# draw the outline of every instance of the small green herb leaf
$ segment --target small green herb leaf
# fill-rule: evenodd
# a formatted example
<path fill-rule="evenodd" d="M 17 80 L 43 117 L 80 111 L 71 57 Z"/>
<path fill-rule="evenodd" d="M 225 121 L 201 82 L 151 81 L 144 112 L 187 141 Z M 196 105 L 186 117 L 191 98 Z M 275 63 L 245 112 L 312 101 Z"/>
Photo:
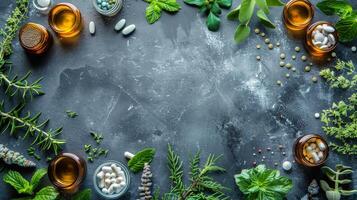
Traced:
<path fill-rule="evenodd" d="M 230 20 L 239 20 L 239 14 L 241 6 L 242 5 L 238 5 L 235 9 L 231 10 L 227 15 L 227 19 Z"/>
<path fill-rule="evenodd" d="M 91 189 L 85 189 L 77 193 L 73 196 L 72 200 L 91 200 L 91 197 L 92 193 Z"/>
<path fill-rule="evenodd" d="M 345 1 L 335 0 L 333 1 L 327 0 L 319 2 L 316 6 L 325 14 L 328 15 L 334 15 L 336 14 L 342 18 L 343 18 L 351 13 L 353 9 L 352 6 Z"/>
<path fill-rule="evenodd" d="M 269 7 L 272 6 L 282 6 L 285 4 L 279 0 L 266 0 L 267 4 Z"/>
<path fill-rule="evenodd" d="M 322 189 L 326 192 L 328 191 L 333 190 L 328 184 L 325 180 L 320 180 L 320 185 Z"/>
<path fill-rule="evenodd" d="M 219 16 L 221 13 L 221 9 L 218 4 L 217 2 L 213 2 L 210 12 L 211 11 L 214 15 Z"/>
<path fill-rule="evenodd" d="M 176 11 L 180 10 L 181 6 L 175 1 L 177 0 L 157 0 L 157 5 L 163 10 L 170 12 L 178 12 Z"/>
<path fill-rule="evenodd" d="M 152 2 L 146 9 L 146 18 L 148 22 L 148 23 L 152 24 L 158 20 L 161 16 L 161 11 L 160 7 L 155 3 L 157 2 Z"/>
<path fill-rule="evenodd" d="M 266 0 L 256 0 L 256 2 L 259 8 L 265 12 L 263 13 L 269 14 L 270 13 Z"/>
<path fill-rule="evenodd" d="M 20 194 L 27 194 L 32 195 L 33 193 L 33 189 L 34 189 L 27 180 L 23 178 L 23 177 L 19 172 L 15 171 L 10 171 L 6 174 L 4 175 L 3 180 L 4 182 L 9 184 Z"/>
<path fill-rule="evenodd" d="M 219 29 L 220 23 L 220 19 L 212 12 L 210 12 L 207 18 L 206 24 L 207 26 L 210 31 L 217 31 Z"/>
<path fill-rule="evenodd" d="M 348 17 L 339 20 L 336 24 L 336 28 L 339 34 L 339 40 L 342 42 L 349 42 L 353 40 L 357 37 L 357 13 L 356 15 L 346 16 Z"/>
<path fill-rule="evenodd" d="M 185 0 L 184 2 L 188 4 L 193 5 L 200 7 L 204 5 L 205 0 Z"/>
<path fill-rule="evenodd" d="M 69 110 L 66 111 L 68 117 L 73 118 L 77 117 L 78 115 L 76 112 Z"/>
<path fill-rule="evenodd" d="M 135 154 L 135 156 L 131 159 L 129 160 L 128 165 L 129 169 L 135 173 L 140 172 L 144 167 L 145 163 L 147 163 L 149 164 L 152 160 L 155 154 L 155 149 L 153 148 L 148 148 L 144 149 Z"/>
<path fill-rule="evenodd" d="M 266 15 L 264 11 L 262 10 L 258 10 L 257 13 L 257 15 L 263 25 L 269 28 L 275 28 L 275 26 L 269 19 Z"/>
<path fill-rule="evenodd" d="M 240 24 L 237 28 L 235 32 L 234 38 L 237 43 L 240 43 L 247 39 L 250 33 L 250 27 L 248 25 L 244 25 Z"/>
<path fill-rule="evenodd" d="M 55 200 L 59 194 L 54 187 L 50 186 L 47 186 L 43 188 L 38 192 L 37 191 L 35 198 L 34 196 L 33 200 Z"/>
<path fill-rule="evenodd" d="M 225 8 L 230 8 L 232 4 L 232 0 L 219 0 L 215 1 L 222 7 Z"/>
<path fill-rule="evenodd" d="M 36 171 L 32 177 L 30 182 L 34 190 L 35 189 L 36 189 L 41 180 L 43 176 L 47 174 L 47 169 L 40 169 Z"/>
<path fill-rule="evenodd" d="M 95 140 L 97 144 L 100 144 L 101 142 L 104 138 L 102 134 L 100 133 L 96 133 L 98 132 L 91 131 L 90 134 L 94 140 Z"/>
<path fill-rule="evenodd" d="M 239 14 L 239 21 L 243 24 L 248 24 L 253 14 L 254 9 L 256 1 L 254 0 L 242 0 L 241 7 Z"/>

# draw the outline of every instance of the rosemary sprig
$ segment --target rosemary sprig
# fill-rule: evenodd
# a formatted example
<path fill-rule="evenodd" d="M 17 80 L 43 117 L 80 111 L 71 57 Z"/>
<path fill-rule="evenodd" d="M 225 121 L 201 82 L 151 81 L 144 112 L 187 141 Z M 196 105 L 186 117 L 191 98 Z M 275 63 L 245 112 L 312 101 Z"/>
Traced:
<path fill-rule="evenodd" d="M 39 123 L 39 118 L 41 115 L 41 113 L 36 114 L 35 116 L 31 116 L 29 112 L 23 117 L 19 116 L 25 104 L 20 104 L 7 112 L 4 109 L 4 102 L 0 102 L 0 126 L 3 130 L 2 133 L 9 129 L 12 136 L 13 134 L 20 129 L 26 130 L 23 138 L 31 137 L 35 138 L 32 144 L 38 146 L 42 150 L 52 150 L 56 155 L 64 143 L 65 145 L 65 140 L 55 138 L 62 132 L 62 127 L 54 130 L 50 129 L 49 131 L 44 129 L 47 124 L 50 120 L 46 120 L 43 122 Z"/>

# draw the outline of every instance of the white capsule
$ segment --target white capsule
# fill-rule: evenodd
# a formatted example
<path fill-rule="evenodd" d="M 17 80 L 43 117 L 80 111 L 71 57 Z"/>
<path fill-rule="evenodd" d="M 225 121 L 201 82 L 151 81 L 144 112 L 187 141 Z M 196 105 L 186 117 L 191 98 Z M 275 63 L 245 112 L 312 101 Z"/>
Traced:
<path fill-rule="evenodd" d="M 356 52 L 357 51 L 357 47 L 356 46 L 352 46 L 351 49 L 352 52 Z"/>
<path fill-rule="evenodd" d="M 320 25 L 318 25 L 316 28 L 316 30 L 320 31 L 324 28 Z"/>
<path fill-rule="evenodd" d="M 105 184 L 108 188 L 109 187 L 111 183 L 111 179 L 105 179 Z"/>
<path fill-rule="evenodd" d="M 320 116 L 320 114 L 319 113 L 315 113 L 314 115 L 317 120 Z"/>
<path fill-rule="evenodd" d="M 314 45 L 319 47 L 320 46 L 322 45 L 322 42 L 313 40 L 314 41 L 312 41 Z"/>
<path fill-rule="evenodd" d="M 103 166 L 102 169 L 103 172 L 106 173 L 111 173 L 112 171 L 111 167 L 109 166 Z"/>
<path fill-rule="evenodd" d="M 311 152 L 311 156 L 312 154 L 313 160 L 316 162 L 314 163 L 318 163 L 320 160 L 320 159 L 316 152 Z"/>
<path fill-rule="evenodd" d="M 326 24 L 323 25 L 323 30 L 329 33 L 333 33 L 335 30 L 333 27 Z"/>
<path fill-rule="evenodd" d="M 323 159 L 323 155 L 324 156 L 322 151 L 318 152 L 318 157 L 321 159 Z"/>
<path fill-rule="evenodd" d="M 125 25 L 126 21 L 125 19 L 121 19 L 121 20 L 117 22 L 114 28 L 116 31 L 120 31 Z"/>
<path fill-rule="evenodd" d="M 314 150 L 313 149 L 311 146 L 307 146 L 309 147 L 306 147 L 306 151 L 310 153 Z"/>
<path fill-rule="evenodd" d="M 324 39 L 322 43 L 324 45 L 326 45 L 328 41 L 328 37 L 324 37 Z"/>
<path fill-rule="evenodd" d="M 104 188 L 105 186 L 105 184 L 104 179 L 100 179 L 99 182 L 98 187 L 100 188 Z"/>
<path fill-rule="evenodd" d="M 114 173 L 118 176 L 120 175 L 121 169 L 121 168 L 114 164 L 114 165 L 111 166 L 112 169 Z"/>
<path fill-rule="evenodd" d="M 120 187 L 121 185 L 122 187 L 126 185 L 126 183 L 124 181 L 120 183 Z"/>
<path fill-rule="evenodd" d="M 319 141 L 318 144 L 319 149 L 322 151 L 326 150 L 326 145 L 324 143 Z"/>
<path fill-rule="evenodd" d="M 292 163 L 289 161 L 284 161 L 282 165 L 282 168 L 286 171 L 287 171 L 291 170 L 292 166 Z"/>
<path fill-rule="evenodd" d="M 124 152 L 124 156 L 129 160 L 133 158 L 135 155 L 129 152 Z"/>
<path fill-rule="evenodd" d="M 118 177 L 115 179 L 116 183 L 120 184 L 123 180 L 123 178 L 122 177 Z"/>
<path fill-rule="evenodd" d="M 104 178 L 110 178 L 111 177 L 111 173 L 105 173 Z"/>
<path fill-rule="evenodd" d="M 89 30 L 90 34 L 93 34 L 91 35 L 95 34 L 95 23 L 92 21 L 90 21 L 89 26 Z"/>
<path fill-rule="evenodd" d="M 319 32 L 317 32 L 314 37 L 314 40 L 317 42 L 322 42 L 324 39 L 325 38 L 323 34 Z"/>
<path fill-rule="evenodd" d="M 334 45 L 336 43 L 335 38 L 333 34 L 329 34 L 328 37 L 328 39 L 331 43 L 332 44 Z"/>
<path fill-rule="evenodd" d="M 98 178 L 103 179 L 104 175 L 104 172 L 102 171 L 100 171 L 97 175 Z"/>
<path fill-rule="evenodd" d="M 130 24 L 132 25 L 129 25 L 122 30 L 122 34 L 125 36 L 129 35 L 130 34 L 135 31 L 135 27 L 136 28 L 134 24 Z"/>
<path fill-rule="evenodd" d="M 107 188 L 102 188 L 102 192 L 105 194 L 109 194 L 109 192 Z"/>
<path fill-rule="evenodd" d="M 326 50 L 328 49 L 328 45 L 323 45 L 319 47 L 321 48 L 319 49 Z"/>

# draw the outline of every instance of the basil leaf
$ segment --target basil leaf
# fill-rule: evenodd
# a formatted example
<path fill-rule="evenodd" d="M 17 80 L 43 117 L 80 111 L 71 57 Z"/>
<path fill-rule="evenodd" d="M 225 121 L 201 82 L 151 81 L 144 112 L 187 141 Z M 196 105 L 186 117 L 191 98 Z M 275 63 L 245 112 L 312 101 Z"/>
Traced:
<path fill-rule="evenodd" d="M 157 3 L 158 6 L 163 10 L 170 12 L 178 12 L 176 11 L 180 10 L 181 6 L 175 1 L 177 0 L 158 0 Z"/>
<path fill-rule="evenodd" d="M 207 26 L 210 31 L 217 31 L 219 29 L 220 23 L 220 19 L 212 12 L 210 12 L 207 18 L 206 24 Z"/>
<path fill-rule="evenodd" d="M 153 2 L 149 4 L 149 5 L 146 9 L 146 18 L 148 22 L 148 23 L 152 24 L 158 20 L 160 18 L 161 14 L 161 8 L 157 5 L 155 1 L 153 1 Z"/>
<path fill-rule="evenodd" d="M 195 5 L 200 7 L 204 5 L 205 1 L 206 0 L 185 0 L 184 2 L 191 5 Z"/>
<path fill-rule="evenodd" d="M 353 8 L 352 7 L 348 2 L 344 1 L 333 1 L 325 0 L 327 1 L 323 1 L 319 2 L 316 6 L 325 14 L 328 15 L 335 15 L 335 14 L 343 18 L 352 13 Z"/>
<path fill-rule="evenodd" d="M 273 28 L 274 30 L 275 26 L 269 19 L 266 15 L 263 10 L 258 10 L 257 13 L 257 15 L 263 25 L 269 28 Z"/>
<path fill-rule="evenodd" d="M 40 169 L 36 171 L 32 177 L 30 182 L 34 190 L 35 189 L 36 189 L 41 180 L 43 176 L 47 174 L 47 169 Z"/>
<path fill-rule="evenodd" d="M 221 9 L 218 4 L 217 2 L 213 2 L 212 6 L 210 11 L 217 16 L 219 16 L 221 13 Z"/>
<path fill-rule="evenodd" d="M 235 9 L 231 10 L 227 15 L 227 19 L 230 20 L 238 20 L 239 16 L 239 12 L 240 12 L 241 5 L 238 5 Z"/>
<path fill-rule="evenodd" d="M 336 24 L 335 26 L 338 32 L 339 36 L 339 41 L 344 42 L 349 42 L 357 38 L 357 15 L 353 14 L 353 15 L 347 17 L 339 20 Z"/>
<path fill-rule="evenodd" d="M 232 4 L 232 0 L 217 0 L 216 2 L 222 7 L 226 8 L 230 8 Z"/>
<path fill-rule="evenodd" d="M 250 27 L 247 25 L 240 24 L 237 28 L 235 32 L 234 38 L 237 43 L 240 43 L 244 41 L 249 36 L 250 32 Z"/>
<path fill-rule="evenodd" d="M 269 14 L 270 11 L 269 10 L 266 0 L 256 0 L 256 2 L 259 8 L 265 12 L 263 13 Z"/>
<path fill-rule="evenodd" d="M 241 8 L 239 14 L 239 21 L 243 24 L 248 24 L 253 14 L 254 9 L 255 5 L 255 0 L 243 0 L 241 4 Z"/>
<path fill-rule="evenodd" d="M 269 7 L 272 6 L 282 6 L 285 4 L 279 0 L 266 0 L 266 2 Z"/>
<path fill-rule="evenodd" d="M 42 188 L 38 193 L 37 191 L 35 198 L 34 196 L 33 200 L 55 200 L 59 194 L 54 187 L 50 186 L 49 186 Z"/>

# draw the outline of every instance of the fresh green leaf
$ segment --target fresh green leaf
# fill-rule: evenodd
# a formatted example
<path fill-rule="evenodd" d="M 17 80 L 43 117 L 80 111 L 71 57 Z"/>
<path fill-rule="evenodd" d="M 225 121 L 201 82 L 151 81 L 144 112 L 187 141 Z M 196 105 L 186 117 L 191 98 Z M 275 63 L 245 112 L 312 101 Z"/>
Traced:
<path fill-rule="evenodd" d="M 339 34 L 339 41 L 344 42 L 349 42 L 357 38 L 357 14 L 355 15 L 348 16 L 339 20 L 335 25 L 337 30 Z"/>
<path fill-rule="evenodd" d="M 237 43 L 240 43 L 247 39 L 250 33 L 250 27 L 246 25 L 242 25 L 242 24 L 238 26 L 235 32 L 234 38 Z"/>
<path fill-rule="evenodd" d="M 152 2 L 146 9 L 146 18 L 148 22 L 148 23 L 152 24 L 156 22 L 161 16 L 161 10 L 159 6 L 154 2 Z"/>
<path fill-rule="evenodd" d="M 158 6 L 163 10 L 170 12 L 175 12 L 179 11 L 181 7 L 180 4 L 177 3 L 176 0 L 158 0 L 157 3 Z"/>
<path fill-rule="evenodd" d="M 235 180 L 241 192 L 246 195 L 246 200 L 265 200 L 267 199 L 282 200 L 286 195 L 292 187 L 292 181 L 285 177 L 280 176 L 279 170 L 266 169 L 264 165 L 258 165 L 257 167 L 250 169 L 245 169 L 239 174 L 235 176 Z"/>
<path fill-rule="evenodd" d="M 172 183 L 172 188 L 170 193 L 181 193 L 184 191 L 183 176 L 183 171 L 182 166 L 183 164 L 180 158 L 173 150 L 171 145 L 168 145 L 168 153 L 167 157 L 168 163 L 168 167 L 170 171 L 170 177 L 169 177 Z"/>
<path fill-rule="evenodd" d="M 258 10 L 257 13 L 257 15 L 263 25 L 269 28 L 275 28 L 275 26 L 269 19 L 266 15 L 263 10 Z"/>
<path fill-rule="evenodd" d="M 239 20 L 239 14 L 241 6 L 242 5 L 238 5 L 235 9 L 231 10 L 227 15 L 227 19 L 232 20 Z"/>
<path fill-rule="evenodd" d="M 69 110 L 66 111 L 68 117 L 73 118 L 77 117 L 78 115 L 76 112 Z"/>
<path fill-rule="evenodd" d="M 269 7 L 274 6 L 282 6 L 285 4 L 279 0 L 266 0 L 267 4 Z"/>
<path fill-rule="evenodd" d="M 56 200 L 56 198 L 57 198 L 59 194 L 54 187 L 50 186 L 45 186 L 47 187 L 42 188 L 39 192 L 38 191 L 33 199 L 34 200 Z"/>
<path fill-rule="evenodd" d="M 97 144 L 100 144 L 101 142 L 104 138 L 102 134 L 97 132 L 91 131 L 90 134 L 94 140 L 95 140 Z"/>
<path fill-rule="evenodd" d="M 43 169 L 45 168 L 41 169 L 38 169 L 34 174 L 31 179 L 30 184 L 32 185 L 33 189 L 36 189 L 41 180 L 43 176 L 47 174 L 47 169 Z"/>
<path fill-rule="evenodd" d="M 332 191 L 327 191 L 326 194 L 327 199 L 330 200 L 340 200 L 341 198 L 341 196 L 339 192 L 338 191 L 330 190 Z"/>
<path fill-rule="evenodd" d="M 149 164 L 152 160 L 155 154 L 155 149 L 153 148 L 148 148 L 144 149 L 135 154 L 135 156 L 131 159 L 129 160 L 128 165 L 130 170 L 136 173 L 141 171 L 144 167 L 145 163 L 147 163 Z"/>
<path fill-rule="evenodd" d="M 253 14 L 254 9 L 256 1 L 254 0 L 242 0 L 241 7 L 239 14 L 239 21 L 243 24 L 245 25 L 248 24 Z"/>
<path fill-rule="evenodd" d="M 346 196 L 350 196 L 356 194 L 357 194 L 357 190 L 340 190 L 341 194 L 341 195 Z"/>
<path fill-rule="evenodd" d="M 91 200 L 92 193 L 91 189 L 85 189 L 77 193 L 73 196 L 72 200 Z"/>
<path fill-rule="evenodd" d="M 328 184 L 325 180 L 320 180 L 320 185 L 322 189 L 326 192 L 327 191 L 333 190 Z"/>
<path fill-rule="evenodd" d="M 15 171 L 9 171 L 4 175 L 3 180 L 4 182 L 9 184 L 20 194 L 27 194 L 32 195 L 33 193 L 33 189 L 34 189 L 27 180 L 23 178 L 23 177 L 19 172 Z"/>
<path fill-rule="evenodd" d="M 188 4 L 193 5 L 200 7 L 204 5 L 205 1 L 206 0 L 184 0 L 184 2 Z"/>
<path fill-rule="evenodd" d="M 219 16 L 221 13 L 221 9 L 218 4 L 217 2 L 213 2 L 210 12 L 211 11 L 214 15 Z"/>
<path fill-rule="evenodd" d="M 269 14 L 270 13 L 266 0 L 256 0 L 256 2 L 259 8 L 263 11 L 264 11 L 265 14 Z"/>
<path fill-rule="evenodd" d="M 232 4 L 232 0 L 219 0 L 215 1 L 222 7 L 225 8 L 230 8 Z"/>
<path fill-rule="evenodd" d="M 206 23 L 209 30 L 212 31 L 217 31 L 219 29 L 220 25 L 220 19 L 212 12 L 210 12 L 207 18 L 207 19 Z"/>
<path fill-rule="evenodd" d="M 316 5 L 324 14 L 329 15 L 334 15 L 336 14 L 342 18 L 346 17 L 346 16 L 351 14 L 353 9 L 351 5 L 347 2 L 345 0 L 339 1 L 341 0 L 325 0 L 320 2 Z"/>

